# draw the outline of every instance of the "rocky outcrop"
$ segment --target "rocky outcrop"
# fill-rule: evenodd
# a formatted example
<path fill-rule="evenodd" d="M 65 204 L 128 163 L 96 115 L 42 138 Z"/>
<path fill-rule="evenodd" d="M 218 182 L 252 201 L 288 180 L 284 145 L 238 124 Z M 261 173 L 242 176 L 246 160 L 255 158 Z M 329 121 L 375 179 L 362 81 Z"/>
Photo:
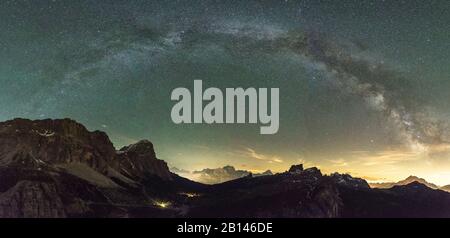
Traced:
<path fill-rule="evenodd" d="M 150 141 L 143 140 L 132 145 L 124 147 L 118 151 L 118 155 L 120 162 L 120 171 L 125 175 L 131 178 L 138 180 L 144 178 L 148 175 L 152 175 L 157 176 L 165 180 L 172 180 L 172 174 L 169 170 L 167 163 L 162 160 L 157 159 L 156 156 L 153 145 Z"/>
<path fill-rule="evenodd" d="M 16 185 L 0 195 L 0 217 L 7 217 L 50 218 L 66 217 L 67 215 L 63 204 L 54 184 L 22 180 L 18 182 Z"/>
<path fill-rule="evenodd" d="M 368 183 L 363 179 L 357 178 L 355 178 L 348 174 L 344 174 L 334 173 L 329 176 L 332 178 L 334 182 L 341 186 L 344 186 L 356 189 L 368 189 L 370 188 Z"/>
<path fill-rule="evenodd" d="M 296 174 L 300 173 L 304 170 L 303 168 L 303 164 L 298 164 L 300 165 L 292 165 L 288 171 L 290 173 Z"/>
<path fill-rule="evenodd" d="M 99 204 L 108 204 L 109 199 L 102 193 L 102 188 L 95 186 L 85 180 L 59 170 L 48 168 L 42 168 L 38 169 L 15 167 L 0 167 L 0 217 L 82 217 L 93 216 L 93 214 L 104 215 L 90 205 Z"/>

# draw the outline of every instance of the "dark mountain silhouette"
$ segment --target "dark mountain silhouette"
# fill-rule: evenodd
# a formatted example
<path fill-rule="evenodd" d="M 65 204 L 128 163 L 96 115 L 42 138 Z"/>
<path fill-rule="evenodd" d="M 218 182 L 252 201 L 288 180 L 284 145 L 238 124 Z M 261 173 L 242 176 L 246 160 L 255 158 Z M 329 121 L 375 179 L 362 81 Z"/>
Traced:
<path fill-rule="evenodd" d="M 430 188 L 435 189 L 439 189 L 439 186 L 436 185 L 432 183 L 427 182 L 425 179 L 414 176 L 411 175 L 405 179 L 397 182 L 377 183 L 372 183 L 369 185 L 373 188 L 391 188 L 397 185 L 407 185 L 411 183 L 416 182 L 423 184 Z"/>
<path fill-rule="evenodd" d="M 105 133 L 97 131 L 90 132 L 82 125 L 70 119 L 30 121 L 23 118 L 0 123 L 0 217 L 450 217 L 450 193 L 439 190 L 435 190 L 416 182 L 401 186 L 395 186 L 389 189 L 371 189 L 365 180 L 342 174 L 323 175 L 318 168 L 305 168 L 301 165 L 295 165 L 287 172 L 264 176 L 255 176 L 249 173 L 238 179 L 214 185 L 206 185 L 188 180 L 170 172 L 165 162 L 158 159 L 151 142 L 144 140 L 116 151 Z"/>

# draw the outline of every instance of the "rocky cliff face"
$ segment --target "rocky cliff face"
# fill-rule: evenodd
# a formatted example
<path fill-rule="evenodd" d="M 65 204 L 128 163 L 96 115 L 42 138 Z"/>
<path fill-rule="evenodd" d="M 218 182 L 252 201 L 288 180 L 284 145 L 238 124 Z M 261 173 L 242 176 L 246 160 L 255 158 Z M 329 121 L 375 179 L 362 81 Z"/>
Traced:
<path fill-rule="evenodd" d="M 118 151 L 118 155 L 120 163 L 120 171 L 131 178 L 139 180 L 146 177 L 146 175 L 153 175 L 157 176 L 166 180 L 172 180 L 172 173 L 170 172 L 166 162 L 163 161 L 156 158 L 156 156 L 153 145 L 150 141 L 143 140 L 132 145 L 124 147 Z"/>
<path fill-rule="evenodd" d="M 82 125 L 70 119 L 56 120 L 46 120 L 34 121 L 23 119 L 16 119 L 14 120 L 0 123 L 0 166 L 15 166 L 35 168 L 56 167 L 66 167 L 67 164 L 83 164 L 100 173 L 106 175 L 111 174 L 111 169 L 123 173 L 127 176 L 134 178 L 141 178 L 148 174 L 156 175 L 165 179 L 170 179 L 171 175 L 165 162 L 156 158 L 156 155 L 152 143 L 148 141 L 141 141 L 135 144 L 125 147 L 117 152 L 105 132 L 98 131 L 90 132 Z"/>
<path fill-rule="evenodd" d="M 81 217 L 102 216 L 108 213 L 95 208 L 91 205 L 100 204 L 108 204 L 108 198 L 102 192 L 102 188 L 92 184 L 88 181 L 60 170 L 48 168 L 39 168 L 39 169 L 11 166 L 9 167 L 0 167 L 0 217 Z"/>
<path fill-rule="evenodd" d="M 47 217 L 90 216 L 94 214 L 100 214 L 98 208 L 124 202 L 146 206 L 143 202 L 147 200 L 146 194 L 138 191 L 145 190 L 146 185 L 139 182 L 148 176 L 154 179 L 171 180 L 172 176 L 165 162 L 157 159 L 152 144 L 145 140 L 117 151 L 105 133 L 98 131 L 90 132 L 82 125 L 70 119 L 56 120 L 42 120 L 34 121 L 23 119 L 16 119 L 0 123 L 0 217 Z"/>
<path fill-rule="evenodd" d="M 90 132 L 82 125 L 72 120 L 67 119 L 59 120 L 48 120 L 34 121 L 23 119 L 17 119 L 0 123 L 0 166 L 42 167 L 77 162 L 85 164 L 102 173 L 106 172 L 108 167 L 117 168 L 119 163 L 115 156 L 116 152 L 112 144 L 105 133 L 98 131 Z"/>
<path fill-rule="evenodd" d="M 53 218 L 66 217 L 67 215 L 64 208 L 64 205 L 56 190 L 56 188 L 53 184 L 42 182 L 38 182 L 22 180 L 2 194 L 0 198 L 0 217 L 36 217 Z"/>

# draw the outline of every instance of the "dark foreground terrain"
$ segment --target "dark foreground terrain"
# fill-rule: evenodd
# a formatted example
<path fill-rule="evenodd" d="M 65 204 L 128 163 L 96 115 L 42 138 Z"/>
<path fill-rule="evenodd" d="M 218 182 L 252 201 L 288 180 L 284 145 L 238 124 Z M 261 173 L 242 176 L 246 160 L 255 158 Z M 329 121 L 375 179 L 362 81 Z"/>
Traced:
<path fill-rule="evenodd" d="M 170 172 L 165 162 L 156 158 L 152 142 L 144 141 L 116 150 L 105 133 L 97 131 L 90 132 L 82 125 L 69 119 L 32 121 L 24 119 L 16 119 L 11 121 L 0 123 L 0 217 L 450 217 L 450 193 L 428 187 L 417 182 L 385 189 L 371 189 L 366 181 L 343 174 L 324 175 L 316 168 L 303 169 L 301 165 L 293 166 L 285 173 L 256 177 L 250 176 L 216 185 L 205 185 L 188 180 Z"/>

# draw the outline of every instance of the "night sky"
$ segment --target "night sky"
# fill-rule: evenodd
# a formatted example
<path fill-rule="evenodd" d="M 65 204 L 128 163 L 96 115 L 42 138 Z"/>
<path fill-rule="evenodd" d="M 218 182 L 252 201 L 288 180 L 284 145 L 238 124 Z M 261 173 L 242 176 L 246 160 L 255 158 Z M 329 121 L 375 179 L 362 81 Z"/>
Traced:
<path fill-rule="evenodd" d="M 344 172 L 373 181 L 399 180 L 413 173 L 439 185 L 450 184 L 450 2 L 446 0 L 416 1 L 351 1 L 133 1 L 5 0 L 0 2 L 0 121 L 21 117 L 34 119 L 70 117 L 82 123 L 92 130 L 106 131 L 117 148 L 145 138 L 154 143 L 159 157 L 175 167 L 191 171 L 232 165 L 240 169 L 258 172 L 268 169 L 279 172 L 288 169 L 291 164 L 303 163 L 307 166 L 317 166 L 324 172 Z M 192 125 L 176 125 L 171 121 L 170 112 L 174 103 L 170 99 L 171 90 L 178 87 L 192 88 L 194 79 L 202 79 L 205 87 L 273 87 L 280 88 L 280 129 L 276 135 L 259 135 L 259 125 Z"/>

